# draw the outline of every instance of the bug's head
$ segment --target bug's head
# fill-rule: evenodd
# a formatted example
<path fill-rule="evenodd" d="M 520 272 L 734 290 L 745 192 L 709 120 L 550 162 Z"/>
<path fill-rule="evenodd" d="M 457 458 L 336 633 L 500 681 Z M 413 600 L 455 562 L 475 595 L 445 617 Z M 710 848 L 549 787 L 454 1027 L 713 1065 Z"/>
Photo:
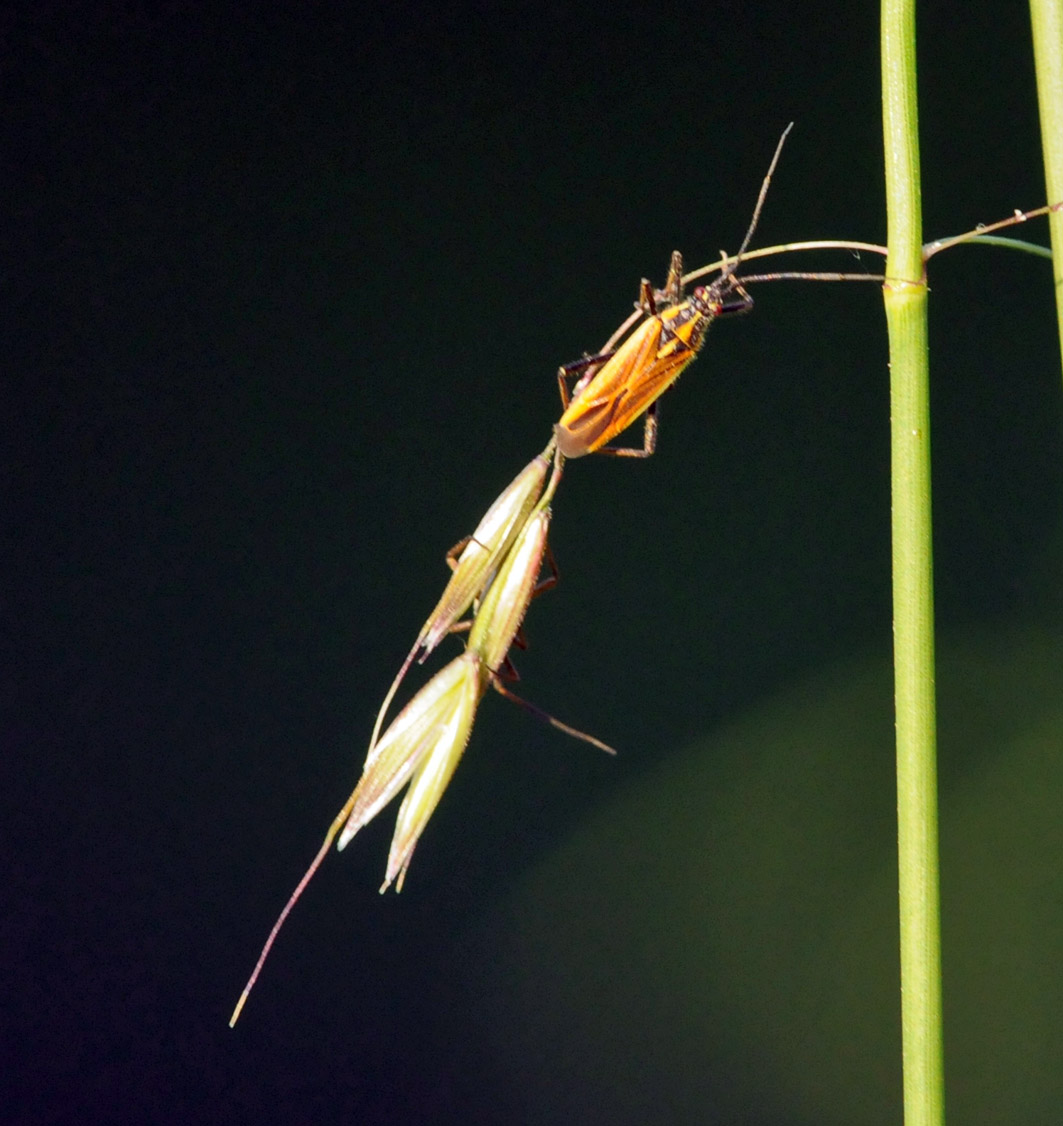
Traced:
<path fill-rule="evenodd" d="M 742 285 L 739 279 L 732 273 L 728 273 L 707 286 L 699 286 L 692 293 L 691 300 L 703 317 L 710 320 L 722 316 L 735 315 L 748 312 L 752 309 L 753 301 Z"/>

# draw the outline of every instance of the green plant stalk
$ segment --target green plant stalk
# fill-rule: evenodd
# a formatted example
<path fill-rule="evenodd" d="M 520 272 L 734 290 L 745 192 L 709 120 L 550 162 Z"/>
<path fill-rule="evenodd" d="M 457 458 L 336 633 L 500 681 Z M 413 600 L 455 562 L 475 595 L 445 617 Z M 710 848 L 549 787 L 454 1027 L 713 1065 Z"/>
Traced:
<path fill-rule="evenodd" d="M 1030 0 L 1031 18 L 1047 197 L 1049 205 L 1063 201 L 1063 0 Z M 1053 262 L 1053 275 L 1060 347 L 1063 357 L 1063 211 L 1050 213 L 1049 219 Z"/>
<path fill-rule="evenodd" d="M 944 1106 L 936 760 L 936 745 L 927 303 L 922 246 L 915 54 L 914 0 L 882 0 L 881 45 L 888 236 L 888 249 L 884 298 L 890 349 L 892 530 L 902 1039 L 905 1126 L 943 1126 Z"/>

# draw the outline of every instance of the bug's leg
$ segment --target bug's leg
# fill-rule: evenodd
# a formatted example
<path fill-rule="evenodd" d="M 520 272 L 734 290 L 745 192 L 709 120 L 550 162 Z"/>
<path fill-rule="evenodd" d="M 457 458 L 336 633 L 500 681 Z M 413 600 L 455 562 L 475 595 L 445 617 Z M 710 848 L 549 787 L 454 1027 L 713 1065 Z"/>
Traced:
<path fill-rule="evenodd" d="M 586 742 L 610 754 L 616 754 L 616 750 L 597 738 L 563 723 L 542 709 L 510 691 L 500 680 L 500 674 L 496 673 L 491 676 L 492 687 L 507 699 L 523 708 L 542 721 L 573 737 Z"/>
<path fill-rule="evenodd" d="M 654 402 L 644 414 L 643 447 L 603 446 L 594 453 L 615 457 L 644 459 L 653 456 L 656 450 L 658 427 L 658 402 Z"/>
<path fill-rule="evenodd" d="M 615 349 L 601 353 L 582 357 L 581 359 L 564 364 L 559 369 L 559 376 L 563 375 L 566 379 L 586 371 L 589 367 L 598 365 L 609 359 L 615 354 Z"/>
<path fill-rule="evenodd" d="M 466 536 L 450 548 L 447 552 L 445 557 L 447 564 L 451 570 L 456 570 L 459 558 L 461 554 L 468 545 L 473 540 L 473 536 Z"/>
<path fill-rule="evenodd" d="M 643 447 L 640 457 L 647 458 L 654 454 L 656 449 L 658 428 L 658 402 L 654 402 L 649 409 L 644 418 Z"/>
<path fill-rule="evenodd" d="M 640 292 L 635 307 L 650 316 L 657 316 L 657 298 L 666 296 L 660 291 L 655 291 L 648 279 L 642 278 L 640 284 Z"/>
<path fill-rule="evenodd" d="M 459 564 L 461 555 L 470 543 L 476 543 L 485 551 L 490 551 L 489 547 L 480 541 L 476 540 L 474 535 L 464 537 L 449 549 L 445 556 L 446 561 L 451 570 L 456 570 Z"/>
<path fill-rule="evenodd" d="M 545 556 L 551 574 L 538 581 L 532 590 L 531 599 L 557 586 L 560 579 L 560 574 L 550 546 L 546 542 L 545 547 Z"/>
<path fill-rule="evenodd" d="M 683 295 L 682 278 L 683 274 L 683 259 L 680 251 L 674 250 L 671 256 L 669 269 L 663 293 L 664 300 L 670 305 L 675 305 L 681 302 Z"/>
<path fill-rule="evenodd" d="M 560 366 L 557 373 L 559 388 L 563 409 L 567 409 L 571 401 L 596 373 L 599 366 L 608 360 L 615 354 L 615 349 L 591 356 L 585 356 L 579 360 L 564 364 Z M 582 377 L 570 392 L 567 381 L 578 375 Z"/>
<path fill-rule="evenodd" d="M 562 409 L 567 411 L 570 401 L 570 397 L 568 385 L 565 379 L 565 366 L 559 368 L 557 375 L 560 396 L 562 403 Z"/>
<path fill-rule="evenodd" d="M 737 295 L 721 302 L 718 316 L 741 315 L 750 312 L 753 308 L 754 302 L 751 296 L 740 283 L 735 282 L 732 293 Z"/>
<path fill-rule="evenodd" d="M 720 251 L 723 270 L 720 277 L 711 285 L 705 288 L 709 294 L 716 297 L 719 304 L 716 316 L 740 315 L 751 311 L 753 307 L 753 300 L 738 278 L 727 271 L 728 254 L 725 250 Z"/>
<path fill-rule="evenodd" d="M 546 559 L 550 574 L 543 578 L 539 579 L 532 589 L 529 602 L 543 593 L 552 589 L 558 585 L 560 578 L 560 573 L 551 549 L 548 543 L 544 545 Z M 519 674 L 508 657 L 502 667 L 505 672 L 499 671 L 497 675 L 503 676 L 507 679 L 520 680 Z M 522 650 L 527 650 L 527 641 L 522 625 L 517 628 L 513 643 Z M 462 623 L 462 628 L 469 628 L 470 623 Z"/>
<path fill-rule="evenodd" d="M 520 676 L 508 653 L 501 666 L 491 674 L 493 684 L 498 680 L 503 680 L 513 683 L 520 681 Z"/>
<path fill-rule="evenodd" d="M 665 284 L 662 289 L 653 289 L 646 279 L 642 279 L 639 299 L 635 306 L 650 315 L 656 315 L 659 306 L 671 307 L 681 303 L 683 296 L 683 261 L 681 253 L 677 250 L 672 252 L 669 268 Z"/>

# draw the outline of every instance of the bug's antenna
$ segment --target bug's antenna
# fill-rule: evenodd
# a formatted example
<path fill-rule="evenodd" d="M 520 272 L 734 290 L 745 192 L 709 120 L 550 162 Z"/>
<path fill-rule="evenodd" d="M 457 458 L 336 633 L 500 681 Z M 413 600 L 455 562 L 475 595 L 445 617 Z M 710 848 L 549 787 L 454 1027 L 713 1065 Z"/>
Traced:
<path fill-rule="evenodd" d="M 794 121 L 787 125 L 780 137 L 767 173 L 762 183 L 751 221 L 740 247 L 731 265 L 724 269 L 716 280 L 715 285 L 719 286 L 733 276 L 739 265 L 756 229 L 769 187 L 785 142 L 794 125 Z"/>

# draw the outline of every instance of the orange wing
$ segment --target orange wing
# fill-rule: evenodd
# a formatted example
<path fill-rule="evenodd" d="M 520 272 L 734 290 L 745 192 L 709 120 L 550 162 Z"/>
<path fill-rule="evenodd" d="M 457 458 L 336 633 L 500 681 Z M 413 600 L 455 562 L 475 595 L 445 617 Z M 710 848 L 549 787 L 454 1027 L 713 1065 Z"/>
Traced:
<path fill-rule="evenodd" d="M 567 408 L 555 428 L 559 450 L 566 458 L 578 457 L 598 450 L 635 421 L 677 378 L 696 355 L 711 318 L 689 301 L 648 319 L 638 326 Z M 666 322 L 668 326 L 667 339 L 661 344 Z"/>

